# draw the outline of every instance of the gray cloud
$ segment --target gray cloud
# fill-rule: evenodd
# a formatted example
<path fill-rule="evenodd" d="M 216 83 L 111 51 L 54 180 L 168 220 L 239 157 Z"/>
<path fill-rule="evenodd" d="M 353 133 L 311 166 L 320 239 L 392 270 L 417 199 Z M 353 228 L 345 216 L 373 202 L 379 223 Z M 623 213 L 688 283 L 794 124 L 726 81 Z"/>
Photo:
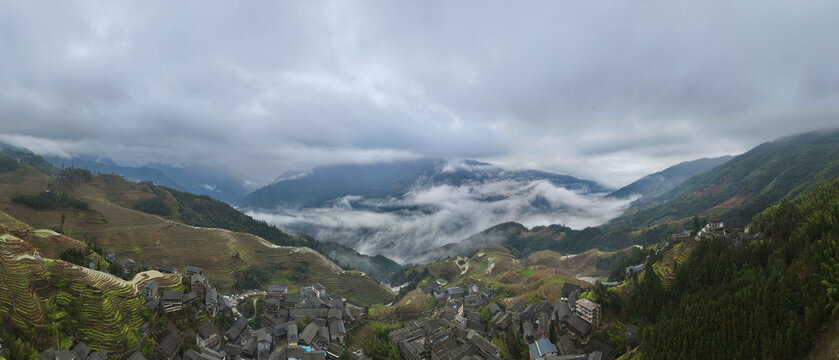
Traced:
<path fill-rule="evenodd" d="M 510 168 L 532 167 L 574 174 L 618 186 L 682 160 L 737 153 L 775 137 L 835 125 L 839 104 L 839 48 L 834 43 L 839 34 L 839 3 L 831 1 L 647 2 L 640 3 L 532 2 L 517 7 L 505 2 L 154 2 L 65 2 L 4 2 L 0 8 L 0 140 L 52 154 L 96 153 L 130 165 L 151 161 L 207 164 L 226 168 L 253 183 L 266 183 L 282 172 L 344 162 L 366 162 L 432 156 L 482 159 Z"/>

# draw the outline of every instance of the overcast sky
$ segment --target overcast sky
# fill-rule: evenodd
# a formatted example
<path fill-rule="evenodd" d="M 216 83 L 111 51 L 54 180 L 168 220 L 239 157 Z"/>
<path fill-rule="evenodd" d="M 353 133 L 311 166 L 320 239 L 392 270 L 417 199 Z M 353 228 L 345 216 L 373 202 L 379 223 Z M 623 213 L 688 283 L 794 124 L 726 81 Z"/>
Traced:
<path fill-rule="evenodd" d="M 268 182 L 284 171 L 334 163 L 379 161 L 423 156 L 482 159 L 510 168 L 539 168 L 591 178 L 614 187 L 681 161 L 741 152 L 776 137 L 839 124 L 839 1 L 704 1 L 692 4 L 682 1 L 530 1 L 514 8 L 510 2 L 394 1 L 214 2 L 210 1 L 74 2 L 7 1 L 0 3 L 0 141 L 26 146 L 38 153 L 69 155 L 83 153 L 104 155 L 126 165 L 155 161 L 179 164 L 208 164 L 226 168 L 255 183 Z"/>

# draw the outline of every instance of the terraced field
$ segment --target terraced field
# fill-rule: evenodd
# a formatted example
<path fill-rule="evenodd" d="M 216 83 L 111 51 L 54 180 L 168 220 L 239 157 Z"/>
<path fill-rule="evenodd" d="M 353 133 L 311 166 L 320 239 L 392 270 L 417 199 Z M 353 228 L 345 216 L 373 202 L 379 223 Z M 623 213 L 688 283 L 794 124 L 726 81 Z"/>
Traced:
<path fill-rule="evenodd" d="M 159 265 L 168 265 L 180 268 L 188 264 L 204 268 L 206 276 L 223 291 L 230 290 L 234 282 L 234 273 L 251 265 L 264 265 L 269 271 L 269 280 L 294 279 L 298 286 L 320 281 L 331 292 L 341 294 L 360 306 L 391 301 L 393 295 L 368 276 L 357 272 L 344 272 L 333 262 L 311 249 L 276 246 L 257 236 L 218 229 L 198 228 L 137 211 L 119 205 L 154 196 L 152 192 L 143 192 L 144 186 L 129 182 L 119 177 L 106 175 L 95 175 L 89 183 L 65 184 L 60 188 L 89 203 L 90 211 L 36 211 L 9 201 L 11 194 L 42 191 L 50 185 L 50 177 L 35 170 L 0 173 L 0 209 L 20 220 L 37 228 L 59 228 L 64 217 L 63 232 L 75 238 L 91 240 L 104 249 L 116 250 L 117 260 L 129 257 L 150 268 Z M 61 238 L 39 238 L 31 240 L 39 249 L 43 247 L 45 255 L 56 256 L 62 246 L 77 247 Z M 21 176 L 34 179 L 31 183 L 18 181 Z"/>
<path fill-rule="evenodd" d="M 155 279 L 164 287 L 177 286 L 182 281 L 178 274 L 165 274 L 155 271 L 144 272 L 137 275 L 129 282 L 111 275 L 58 260 L 42 257 L 35 247 L 24 240 L 9 234 L 0 234 L 0 314 L 8 319 L 30 338 L 43 343 L 54 343 L 56 335 L 58 340 L 66 338 L 72 333 L 83 335 L 86 343 L 93 349 L 105 349 L 112 353 L 136 347 L 139 343 L 138 327 L 143 321 L 141 313 L 145 301 L 139 295 L 139 287 L 147 281 Z"/>

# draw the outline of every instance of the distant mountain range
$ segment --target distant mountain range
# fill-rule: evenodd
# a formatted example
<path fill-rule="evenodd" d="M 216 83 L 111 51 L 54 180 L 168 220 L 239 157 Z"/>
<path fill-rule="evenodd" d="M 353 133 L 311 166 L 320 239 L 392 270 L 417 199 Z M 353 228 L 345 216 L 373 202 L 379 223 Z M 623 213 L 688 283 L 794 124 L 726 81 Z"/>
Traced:
<path fill-rule="evenodd" d="M 156 163 L 138 167 L 122 166 L 110 159 L 94 155 L 78 155 L 68 159 L 52 156 L 43 157 L 57 167 L 70 167 L 85 168 L 97 173 L 121 175 L 132 181 L 148 180 L 160 185 L 183 191 L 204 195 L 208 195 L 234 205 L 248 193 L 240 180 L 232 177 L 223 172 L 206 167 L 196 166 L 175 167 Z"/>
<path fill-rule="evenodd" d="M 715 158 L 704 158 L 680 163 L 658 172 L 647 175 L 636 181 L 607 195 L 606 198 L 629 198 L 633 196 L 639 196 L 638 202 L 645 202 L 676 187 L 689 178 L 718 166 L 732 159 L 734 156 L 724 156 Z"/>
<path fill-rule="evenodd" d="M 451 162 L 441 159 L 424 158 L 417 160 L 370 164 L 354 164 L 317 167 L 307 172 L 285 173 L 276 182 L 255 191 L 242 200 L 241 205 L 245 207 L 268 209 L 283 208 L 308 208 L 325 206 L 348 196 L 357 196 L 367 199 L 380 199 L 401 197 L 413 189 L 446 185 L 453 186 L 504 181 L 528 182 L 542 180 L 548 181 L 556 186 L 587 193 L 604 193 L 610 190 L 595 182 L 567 175 L 535 170 L 506 170 L 491 164 L 470 160 Z"/>
<path fill-rule="evenodd" d="M 633 244 L 643 244 L 657 241 L 690 222 L 693 216 L 721 215 L 725 223 L 736 225 L 748 225 L 755 215 L 784 199 L 791 199 L 839 177 L 839 130 L 813 132 L 786 137 L 762 144 L 739 156 L 704 159 L 682 163 L 645 177 L 606 196 L 606 198 L 625 198 L 641 194 L 641 201 L 637 201 L 620 216 L 603 225 L 577 230 L 560 225 L 538 226 L 530 229 L 514 221 L 496 225 L 456 243 L 429 249 L 417 257 L 426 260 L 455 255 L 468 255 L 477 250 L 499 244 L 504 245 L 517 255 L 524 255 L 541 250 L 551 250 L 574 253 L 596 248 L 603 250 L 622 249 Z M 699 172 L 694 176 L 684 179 L 690 172 Z"/>

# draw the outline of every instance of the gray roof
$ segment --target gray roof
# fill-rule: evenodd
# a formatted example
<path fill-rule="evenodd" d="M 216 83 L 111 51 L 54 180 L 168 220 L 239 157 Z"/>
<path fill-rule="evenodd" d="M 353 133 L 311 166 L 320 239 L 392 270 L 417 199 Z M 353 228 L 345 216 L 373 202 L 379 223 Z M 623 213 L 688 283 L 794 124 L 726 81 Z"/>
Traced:
<path fill-rule="evenodd" d="M 107 360 L 108 354 L 109 353 L 105 350 L 100 350 L 93 352 L 88 356 L 88 360 Z"/>
<path fill-rule="evenodd" d="M 315 339 L 317 335 L 319 327 L 313 323 L 309 323 L 304 329 L 302 333 L 301 332 L 299 336 L 299 340 L 308 345 L 311 345 Z"/>
<path fill-rule="evenodd" d="M 182 300 L 182 293 L 178 291 L 164 291 L 163 294 L 162 299 L 165 301 L 169 301 Z"/>
<path fill-rule="evenodd" d="M 90 353 L 90 351 L 89 347 L 85 344 L 80 342 L 81 343 L 76 344 L 76 346 L 71 350 L 81 359 L 86 359 Z"/>
<path fill-rule="evenodd" d="M 219 332 L 216 326 L 209 320 L 206 320 L 200 324 L 198 331 L 198 334 L 204 339 L 208 339 L 214 335 L 218 336 Z"/>
<path fill-rule="evenodd" d="M 567 321 L 569 326 L 573 329 L 579 333 L 587 335 L 591 332 L 591 324 L 590 324 L 576 315 L 574 315 L 569 317 Z"/>
<path fill-rule="evenodd" d="M 343 320 L 338 320 L 334 319 L 329 321 L 329 328 L 330 332 L 332 335 L 341 334 L 346 334 L 346 332 Z"/>
<path fill-rule="evenodd" d="M 286 330 L 287 332 L 286 337 L 287 335 L 287 340 L 289 344 L 298 342 L 298 328 L 296 324 L 297 323 L 292 323 L 287 326 Z"/>
<path fill-rule="evenodd" d="M 207 278 L 201 274 L 193 274 L 195 275 L 191 275 L 190 280 L 191 284 L 201 283 L 205 283 L 207 282 Z"/>
<path fill-rule="evenodd" d="M 177 350 L 180 344 L 180 337 L 176 331 L 170 330 L 167 334 L 159 344 L 157 349 L 163 353 L 169 355 L 174 354 Z"/>
<path fill-rule="evenodd" d="M 131 356 L 126 359 L 127 360 L 147 360 L 139 351 L 138 352 L 134 352 Z"/>

